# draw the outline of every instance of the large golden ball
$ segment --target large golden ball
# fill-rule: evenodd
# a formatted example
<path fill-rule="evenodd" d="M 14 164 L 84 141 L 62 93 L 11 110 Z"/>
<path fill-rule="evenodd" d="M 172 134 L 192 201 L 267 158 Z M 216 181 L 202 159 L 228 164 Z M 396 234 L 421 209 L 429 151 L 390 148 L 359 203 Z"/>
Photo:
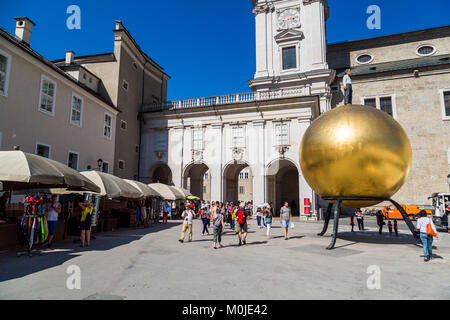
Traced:
<path fill-rule="evenodd" d="M 353 197 L 372 197 L 389 198 L 399 190 L 404 183 L 411 167 L 412 155 L 409 139 L 400 124 L 388 114 L 373 107 L 358 105 L 345 105 L 331 110 L 318 117 L 305 132 L 300 147 L 300 164 L 304 177 L 313 190 L 322 197 L 334 197 L 338 196 Z M 342 206 L 355 208 L 375 205 L 381 201 L 343 201 Z"/>

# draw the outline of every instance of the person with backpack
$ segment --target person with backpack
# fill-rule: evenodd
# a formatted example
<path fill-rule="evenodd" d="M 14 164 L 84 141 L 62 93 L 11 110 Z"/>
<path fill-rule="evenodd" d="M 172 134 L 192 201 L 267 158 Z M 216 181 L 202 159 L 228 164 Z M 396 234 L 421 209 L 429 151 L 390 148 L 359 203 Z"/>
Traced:
<path fill-rule="evenodd" d="M 214 210 L 211 216 L 211 217 L 213 224 L 213 233 L 214 237 L 213 241 L 214 243 L 213 248 L 216 249 L 218 244 L 221 247 L 223 247 L 221 243 L 221 239 L 222 233 L 224 230 L 224 226 L 225 208 L 221 208 L 220 210 Z"/>
<path fill-rule="evenodd" d="M 284 229 L 284 232 L 285 240 L 288 240 L 288 231 L 290 223 L 290 219 L 292 215 L 292 213 L 287 201 L 283 203 L 285 204 L 284 205 L 280 210 L 280 222 L 282 225 Z"/>
<path fill-rule="evenodd" d="M 426 210 L 421 210 L 419 213 L 420 218 L 417 221 L 416 230 L 420 231 L 420 238 L 422 242 L 423 246 L 424 256 L 424 261 L 427 262 L 432 259 L 432 247 L 433 237 L 436 237 L 438 239 L 437 231 L 435 226 L 431 218 L 427 216 Z"/>
<path fill-rule="evenodd" d="M 245 246 L 246 242 L 246 239 L 248 231 L 248 227 L 247 222 L 248 213 L 244 209 L 244 205 L 245 204 L 241 203 L 238 210 L 237 214 L 237 218 L 238 226 L 237 224 L 238 229 L 239 245 L 240 247 L 243 243 Z M 244 236 L 242 238 L 242 234 L 243 232 Z"/>
<path fill-rule="evenodd" d="M 189 233 L 189 242 L 192 242 L 192 235 L 193 233 L 192 228 L 194 215 L 194 211 L 190 208 L 189 204 L 186 204 L 185 210 L 183 212 L 181 217 L 184 219 L 182 229 L 181 236 L 179 240 L 179 242 L 183 243 L 185 238 L 186 231 L 190 232 Z"/>

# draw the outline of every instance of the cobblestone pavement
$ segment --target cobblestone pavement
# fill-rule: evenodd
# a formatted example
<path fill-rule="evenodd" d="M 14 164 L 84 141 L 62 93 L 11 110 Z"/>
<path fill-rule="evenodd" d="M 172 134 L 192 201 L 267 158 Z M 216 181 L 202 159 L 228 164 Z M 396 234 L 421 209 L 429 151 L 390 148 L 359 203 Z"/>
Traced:
<path fill-rule="evenodd" d="M 330 229 L 324 237 L 316 236 L 323 226 L 321 222 L 295 221 L 295 228 L 289 231 L 289 240 L 284 240 L 280 224 L 275 220 L 270 241 L 265 238 L 265 229 L 257 229 L 255 220 L 249 220 L 249 235 L 245 246 L 237 247 L 237 236 L 228 229 L 223 238 L 224 247 L 216 250 L 212 249 L 212 235 L 200 236 L 201 224 L 199 220 L 194 221 L 194 242 L 178 243 L 182 224 L 178 221 L 171 221 L 167 224 L 144 229 L 123 229 L 98 235 L 89 248 L 81 248 L 70 240 L 57 243 L 55 249 L 47 251 L 41 256 L 17 258 L 13 252 L 0 255 L 0 299 L 420 299 L 450 299 L 450 234 L 440 233 L 440 239 L 434 241 L 434 260 L 424 263 L 422 256 L 422 248 L 402 226 L 399 237 L 385 235 L 379 236 L 373 223 L 367 218 L 368 230 L 351 233 L 348 219 L 342 220 L 335 250 L 325 250 L 330 240 Z M 66 271 L 70 265 L 80 266 L 81 274 L 81 289 L 68 290 L 66 284 L 69 275 Z M 380 270 L 380 289 L 369 289 L 367 283 L 373 285 L 374 270 Z"/>

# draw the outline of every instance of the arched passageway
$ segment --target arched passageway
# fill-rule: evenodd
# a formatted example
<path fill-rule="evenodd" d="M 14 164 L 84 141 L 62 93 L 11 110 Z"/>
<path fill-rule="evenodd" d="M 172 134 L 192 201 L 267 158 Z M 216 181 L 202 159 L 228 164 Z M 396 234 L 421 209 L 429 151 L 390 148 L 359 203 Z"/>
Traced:
<path fill-rule="evenodd" d="M 299 201 L 300 197 L 299 190 L 299 173 L 297 167 L 292 161 L 285 159 L 279 159 L 272 162 L 267 168 L 266 177 L 267 193 L 268 197 L 267 198 L 268 202 L 273 202 L 275 211 L 275 215 L 279 216 L 279 210 L 286 200 L 292 209 L 292 213 L 295 217 L 299 215 Z"/>
<path fill-rule="evenodd" d="M 172 173 L 171 170 L 168 165 L 164 164 L 159 164 L 154 167 L 150 176 L 151 176 L 151 183 L 161 183 L 171 185 L 173 185 L 172 177 Z"/>
<path fill-rule="evenodd" d="M 210 181 L 210 175 L 208 166 L 203 163 L 192 163 L 185 168 L 183 176 L 183 187 L 190 191 L 194 195 L 202 199 L 207 201 L 211 201 L 210 196 L 210 183 L 207 182 Z"/>
<path fill-rule="evenodd" d="M 252 200 L 253 200 L 253 178 L 251 169 L 247 163 L 229 163 L 225 168 L 223 172 L 223 198 L 224 202 L 233 202 L 242 201 L 246 202 Z"/>

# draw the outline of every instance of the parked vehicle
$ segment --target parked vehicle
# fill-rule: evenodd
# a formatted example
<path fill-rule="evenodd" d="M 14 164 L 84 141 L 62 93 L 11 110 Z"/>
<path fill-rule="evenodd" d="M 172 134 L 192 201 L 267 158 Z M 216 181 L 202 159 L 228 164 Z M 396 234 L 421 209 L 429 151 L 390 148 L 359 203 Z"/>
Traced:
<path fill-rule="evenodd" d="M 410 219 L 415 220 L 419 218 L 419 214 L 421 210 L 425 210 L 426 211 L 428 215 L 432 215 L 432 209 L 431 207 L 415 205 L 407 205 L 403 204 L 401 205 L 409 217 Z M 393 205 L 388 205 L 382 209 L 383 216 L 387 219 L 403 219 L 403 217 L 398 209 Z"/>
<path fill-rule="evenodd" d="M 433 220 L 436 226 L 449 228 L 448 227 L 450 211 L 450 193 L 433 193 L 431 197 L 427 198 L 432 200 Z"/>

